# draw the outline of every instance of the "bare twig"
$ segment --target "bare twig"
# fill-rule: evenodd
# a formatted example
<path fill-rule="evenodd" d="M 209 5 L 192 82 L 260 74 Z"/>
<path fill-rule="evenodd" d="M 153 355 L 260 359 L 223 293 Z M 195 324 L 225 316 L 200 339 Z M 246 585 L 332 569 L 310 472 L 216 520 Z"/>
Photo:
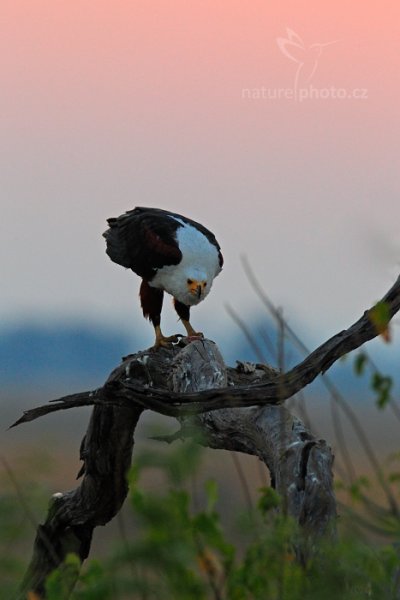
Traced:
<path fill-rule="evenodd" d="M 234 322 L 241 330 L 245 336 L 255 355 L 260 362 L 265 362 L 265 358 L 263 353 L 261 349 L 256 340 L 249 330 L 248 326 L 232 307 L 227 303 L 226 308 L 229 315 Z"/>
<path fill-rule="evenodd" d="M 335 405 L 339 406 L 350 422 L 368 458 L 375 473 L 378 482 L 387 497 L 388 503 L 393 514 L 399 514 L 399 508 L 394 496 L 383 475 L 379 462 L 364 430 L 351 407 L 328 376 L 325 373 L 322 377 L 322 381 L 330 393 L 332 402 L 332 413 L 334 429 L 339 443 L 339 448 L 351 482 L 355 480 L 355 471 L 347 445 L 346 439 L 342 431 L 339 415 L 334 409 Z M 252 287 L 264 305 L 271 313 L 279 324 L 282 318 L 279 311 L 270 300 L 257 279 L 246 257 L 242 257 L 242 261 L 247 276 Z M 400 277 L 382 300 L 389 309 L 388 298 L 394 299 L 393 310 L 389 311 L 391 320 L 399 309 Z M 303 353 L 307 355 L 311 352 L 291 327 L 285 321 L 285 329 L 292 340 Z M 397 407 L 392 400 L 391 405 L 395 413 Z M 369 311 L 365 311 L 364 316 L 369 317 Z"/>

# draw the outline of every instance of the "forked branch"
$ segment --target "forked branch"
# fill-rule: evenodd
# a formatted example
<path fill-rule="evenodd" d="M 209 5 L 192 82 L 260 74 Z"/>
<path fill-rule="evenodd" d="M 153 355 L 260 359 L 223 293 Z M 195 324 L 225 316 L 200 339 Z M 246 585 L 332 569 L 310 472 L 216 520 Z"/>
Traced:
<path fill-rule="evenodd" d="M 209 340 L 197 341 L 184 347 L 141 352 L 125 359 L 112 373 L 102 388 L 65 397 L 26 412 L 15 425 L 32 420 L 50 412 L 85 405 L 95 406 L 81 450 L 83 480 L 75 490 L 54 496 L 45 523 L 38 528 L 33 557 L 22 588 L 22 597 L 32 590 L 40 597 L 44 597 L 46 576 L 72 551 L 82 560 L 88 557 L 93 529 L 109 521 L 119 510 L 127 493 L 126 472 L 130 465 L 134 430 L 142 411 L 146 408 L 170 416 L 179 417 L 189 429 L 194 420 L 204 433 L 203 442 L 213 448 L 222 448 L 254 454 L 268 466 L 272 480 L 284 501 L 287 512 L 295 518 L 305 533 L 306 545 L 301 546 L 299 553 L 304 558 L 314 540 L 330 531 L 336 515 L 336 507 L 331 469 L 333 459 L 329 447 L 305 428 L 303 424 L 280 405 L 324 372 L 339 358 L 382 333 L 382 325 L 377 325 L 374 310 L 370 309 L 352 326 L 332 337 L 285 375 L 265 365 L 239 365 L 238 369 L 227 369 L 215 344 Z M 385 308 L 386 326 L 400 308 L 400 277 L 379 304 Z"/>
<path fill-rule="evenodd" d="M 198 414 L 209 411 L 225 408 L 235 408 L 259 405 L 278 405 L 297 393 L 309 384 L 320 374 L 324 373 L 340 358 L 383 333 L 393 317 L 400 310 L 400 275 L 395 283 L 379 303 L 365 312 L 351 327 L 336 334 L 321 345 L 287 373 L 277 373 L 269 381 L 220 389 L 215 388 L 194 393 L 179 393 L 156 387 L 142 386 L 129 377 L 112 381 L 101 388 L 56 399 L 49 404 L 25 411 L 23 415 L 13 426 L 30 421 L 49 413 L 81 406 L 94 405 L 139 406 L 169 416 L 175 417 Z M 377 323 L 375 306 L 384 309 L 384 323 Z M 164 351 L 159 350 L 160 357 Z"/>

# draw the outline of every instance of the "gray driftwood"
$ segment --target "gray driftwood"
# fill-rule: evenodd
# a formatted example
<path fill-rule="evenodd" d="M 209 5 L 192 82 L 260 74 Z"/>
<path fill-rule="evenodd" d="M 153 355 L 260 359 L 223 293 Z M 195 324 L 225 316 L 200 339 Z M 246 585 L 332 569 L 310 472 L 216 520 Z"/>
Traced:
<path fill-rule="evenodd" d="M 200 442 L 211 448 L 235 451 L 257 456 L 268 468 L 272 484 L 282 499 L 283 510 L 298 522 L 304 534 L 302 541 L 296 549 L 298 556 L 304 561 L 311 545 L 324 534 L 335 534 L 336 503 L 333 487 L 332 465 L 334 456 L 325 441 L 314 436 L 297 417 L 293 415 L 282 405 L 260 407 L 221 409 L 181 418 L 181 430 L 164 440 L 171 441 L 177 438 L 190 436 L 194 430 L 200 431 Z M 236 371 L 226 368 L 218 349 L 210 341 L 189 346 L 178 355 L 175 361 L 173 377 L 181 386 L 183 392 L 192 392 L 209 388 L 208 381 L 213 381 L 213 389 L 240 384 L 254 385 L 264 383 L 277 376 L 277 371 L 264 365 L 255 365 L 239 362 Z"/>
<path fill-rule="evenodd" d="M 266 381 L 261 381 L 250 386 L 240 385 L 228 388 L 213 388 L 196 392 L 185 392 L 167 391 L 162 387 L 144 387 L 131 380 L 113 380 L 101 388 L 59 398 L 48 404 L 25 411 L 23 415 L 13 426 L 28 422 L 49 413 L 76 407 L 100 404 L 124 405 L 131 406 L 133 400 L 144 408 L 150 409 L 164 415 L 177 417 L 222 408 L 242 407 L 269 404 L 274 405 L 281 404 L 312 382 L 319 375 L 324 373 L 339 359 L 382 333 L 382 328 L 377 325 L 374 318 L 374 310 L 378 306 L 385 306 L 385 318 L 388 324 L 400 308 L 400 275 L 394 284 L 377 305 L 368 310 L 351 326 L 333 336 L 308 355 L 305 359 L 286 373 L 278 373 Z"/>
<path fill-rule="evenodd" d="M 192 435 L 194 425 L 202 431 L 202 443 L 213 448 L 223 448 L 255 455 L 268 466 L 274 486 L 286 500 L 286 510 L 306 529 L 308 538 L 323 535 L 336 514 L 331 467 L 332 456 L 326 444 L 316 438 L 281 405 L 264 407 L 223 409 L 204 413 L 195 417 L 182 417 L 180 431 L 169 440 Z M 81 449 L 83 463 L 81 484 L 73 491 L 56 494 L 52 499 L 45 523 L 39 526 L 34 546 L 33 557 L 23 584 L 23 593 L 32 590 L 44 598 L 44 585 L 47 575 L 65 559 L 67 553 L 74 552 L 83 560 L 88 556 L 93 530 L 97 525 L 104 525 L 116 515 L 128 492 L 125 475 L 130 465 L 134 430 L 143 409 L 133 398 L 131 407 L 104 404 L 95 406 Z M 216 345 L 209 340 L 200 340 L 184 346 L 156 351 L 150 350 L 127 357 L 111 375 L 102 391 L 104 398 L 120 385 L 129 383 L 149 389 L 154 388 L 176 393 L 195 392 L 223 387 L 249 386 L 264 383 L 277 375 L 275 369 L 239 363 L 237 370 L 227 368 Z"/>
<path fill-rule="evenodd" d="M 149 350 L 126 358 L 101 388 L 59 399 L 52 404 L 29 410 L 14 425 L 27 422 L 51 412 L 83 405 L 95 405 L 81 451 L 83 463 L 81 483 L 75 490 L 53 496 L 45 523 L 38 528 L 32 560 L 23 584 L 22 599 L 30 589 L 43 598 L 45 577 L 71 552 L 75 552 L 82 561 L 88 556 L 93 529 L 108 522 L 119 510 L 127 494 L 126 472 L 130 465 L 134 431 L 142 410 L 148 409 L 181 419 L 181 429 L 167 441 L 193 434 L 193 425 L 201 426 L 202 442 L 214 448 L 223 448 L 255 455 L 268 466 L 273 484 L 282 496 L 284 509 L 298 521 L 304 532 L 304 538 L 311 542 L 331 529 L 336 513 L 335 497 L 333 493 L 331 467 L 333 459 L 329 448 L 323 440 L 319 440 L 282 406 L 283 402 L 310 383 L 320 373 L 324 372 L 340 357 L 378 335 L 382 330 L 374 321 L 372 312 L 368 309 L 358 321 L 323 344 L 289 372 L 282 374 L 264 365 L 239 364 L 238 370 L 226 368 L 214 343 L 208 340 L 198 341 L 169 349 Z M 400 308 L 400 277 L 382 299 L 389 321 Z"/>

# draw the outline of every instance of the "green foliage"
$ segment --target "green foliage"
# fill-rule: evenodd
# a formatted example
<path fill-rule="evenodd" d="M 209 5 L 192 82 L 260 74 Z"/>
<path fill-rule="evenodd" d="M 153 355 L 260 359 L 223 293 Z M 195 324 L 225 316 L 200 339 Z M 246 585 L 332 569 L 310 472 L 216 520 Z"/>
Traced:
<path fill-rule="evenodd" d="M 368 358 L 366 354 L 362 351 L 356 355 L 354 362 L 354 368 L 355 374 L 360 376 L 364 373 L 365 367 L 368 361 Z"/>
<path fill-rule="evenodd" d="M 271 510 L 280 506 L 281 500 L 279 495 L 273 488 L 269 487 L 264 487 L 259 489 L 260 497 L 258 503 L 258 507 L 261 513 L 265 514 Z"/>
<path fill-rule="evenodd" d="M 134 540 L 116 549 L 105 564 L 90 563 L 89 568 L 80 579 L 80 584 L 73 597 L 88 600 L 93 598 L 108 600 L 120 598 L 133 598 L 200 599 L 207 598 L 210 589 L 218 589 L 220 573 L 228 572 L 234 556 L 233 547 L 224 538 L 215 507 L 217 500 L 217 490 L 214 482 L 207 482 L 206 487 L 205 509 L 196 513 L 191 510 L 189 493 L 181 485 L 198 463 L 199 449 L 193 444 L 186 444 L 184 448 L 179 448 L 161 452 L 147 451 L 139 456 L 130 476 L 130 500 L 137 522 L 137 534 Z M 162 471 L 166 481 L 157 492 L 144 492 L 139 484 L 143 470 L 153 473 L 156 468 Z"/>
<path fill-rule="evenodd" d="M 90 561 L 84 569 L 72 598 L 76 600 L 123 600 L 128 599 L 173 600 L 263 600 L 267 599 L 286 600 L 336 600 L 387 599 L 394 598 L 392 586 L 399 561 L 397 551 L 391 547 L 375 549 L 354 536 L 334 544 L 321 541 L 317 552 L 306 562 L 297 560 L 295 548 L 301 547 L 302 534 L 295 522 L 280 512 L 280 497 L 270 488 L 261 488 L 257 510 L 241 519 L 247 530 L 237 532 L 234 548 L 223 529 L 217 507 L 219 503 L 217 486 L 214 481 L 206 482 L 201 510 L 193 510 L 191 499 L 184 486 L 186 477 L 192 476 L 199 459 L 198 452 L 189 444 L 166 451 L 164 447 L 158 452 L 147 452 L 139 457 L 130 475 L 130 503 L 136 519 L 137 531 L 131 540 L 116 548 L 104 562 Z M 77 559 L 70 557 L 67 564 L 50 577 L 48 587 L 52 594 L 50 600 L 62 600 L 64 591 L 68 588 L 68 578 L 76 576 Z M 144 491 L 141 482 L 144 474 L 160 475 L 161 470 L 162 484 L 154 491 Z M 355 501 L 359 501 L 369 482 L 361 477 L 353 486 L 351 492 Z M 248 529 L 252 539 L 248 542 Z"/>
<path fill-rule="evenodd" d="M 371 370 L 370 385 L 371 389 L 376 395 L 376 404 L 377 408 L 381 409 L 385 408 L 392 399 L 393 378 L 383 375 L 375 366 L 369 357 L 364 351 L 360 351 L 355 357 L 353 366 L 355 374 L 359 376 L 363 375 L 367 366 L 369 366 Z"/>
<path fill-rule="evenodd" d="M 351 528 L 352 534 L 334 544 L 321 541 L 317 551 L 306 563 L 297 559 L 296 548 L 301 548 L 302 534 L 293 520 L 282 515 L 280 498 L 274 489 L 261 487 L 256 510 L 240 515 L 240 526 L 229 526 L 230 536 L 234 535 L 235 545 L 223 529 L 219 512 L 221 506 L 216 481 L 206 481 L 202 495 L 201 506 L 195 510 L 186 486 L 200 465 L 200 451 L 197 445 L 190 443 L 143 452 L 138 455 L 130 475 L 130 493 L 129 502 L 135 518 L 136 530 L 131 539 L 110 550 L 108 557 L 104 561 L 90 560 L 81 571 L 79 558 L 70 554 L 63 565 L 49 576 L 46 586 L 48 600 L 64 600 L 77 580 L 71 600 L 218 600 L 330 600 L 395 599 L 393 587 L 399 563 L 399 554 L 395 547 L 371 547 Z M 0 495 L 0 532 L 5 548 L 12 549 L 26 534 L 26 517 L 21 518 L 21 507 L 10 492 Z M 15 584 L 21 578 L 23 565 L 4 550 L 0 560 L 3 596 L 14 598 Z M 342 484 L 337 487 L 346 492 L 354 506 L 367 507 L 366 496 L 372 485 L 365 477 L 361 477 L 347 487 Z M 387 511 L 380 511 L 375 515 L 374 526 L 392 534 L 394 539 L 400 539 L 399 519 Z M 392 467 L 387 478 L 397 486 L 400 479 L 398 469 Z M 361 518 L 359 513 L 348 512 L 352 523 Z M 399 455 L 393 455 L 389 462 L 398 464 Z M 151 490 L 146 491 L 143 482 L 145 477 Z M 347 510 L 342 510 L 342 522 Z M 149 475 L 157 485 L 149 481 Z"/>
<path fill-rule="evenodd" d="M 135 466 L 134 470 L 131 474 L 131 483 L 134 483 L 140 472 L 146 469 L 157 469 L 165 474 L 169 483 L 173 486 L 181 485 L 187 478 L 190 474 L 194 472 L 200 463 L 201 453 L 201 446 L 195 443 L 185 444 L 184 452 L 179 444 L 161 452 L 153 447 L 149 449 L 141 451 L 135 458 Z"/>
<path fill-rule="evenodd" d="M 370 309 L 369 314 L 370 320 L 375 327 L 378 334 L 382 337 L 385 342 L 391 342 L 391 337 L 389 327 L 391 317 L 389 304 L 383 301 L 379 301 L 374 307 Z"/>
<path fill-rule="evenodd" d="M 79 575 L 81 565 L 79 557 L 72 553 L 68 554 L 63 564 L 49 575 L 46 582 L 46 600 L 68 600 L 72 590 Z"/>
<path fill-rule="evenodd" d="M 377 535 L 383 539 L 397 544 L 400 537 L 400 519 L 397 506 L 386 507 L 376 501 L 376 488 L 372 483 L 371 479 L 364 476 L 360 476 L 347 484 L 339 480 L 334 484 L 337 492 L 346 494 L 346 501 L 341 507 L 341 519 L 346 523 L 347 527 L 356 538 L 362 539 Z M 382 487 L 392 493 L 395 485 L 400 483 L 400 474 L 399 470 L 386 472 L 382 469 L 376 477 Z M 400 458 L 397 453 L 388 458 L 390 463 Z"/>
<path fill-rule="evenodd" d="M 370 498 L 374 488 L 370 480 L 362 476 L 346 484 L 338 482 L 335 489 L 346 495 L 346 505 L 341 507 L 342 538 L 335 543 L 320 540 L 306 560 L 302 551 L 310 546 L 299 526 L 282 513 L 281 499 L 274 489 L 261 487 L 256 510 L 237 515 L 237 523 L 229 528 L 229 536 L 223 529 L 220 513 L 224 506 L 220 504 L 217 483 L 211 479 L 205 483 L 201 500 L 194 503 L 187 489 L 200 464 L 201 448 L 196 442 L 144 450 L 135 456 L 135 465 L 129 476 L 130 495 L 129 502 L 135 521 L 135 534 L 110 550 L 105 561 L 89 560 L 82 570 L 78 556 L 68 555 L 63 565 L 49 576 L 45 586 L 48 600 L 153 600 L 321 600 L 375 600 L 394 600 L 400 596 L 394 584 L 400 580 L 400 551 L 396 545 L 378 546 L 367 543 L 362 531 L 396 541 L 400 539 L 400 519 L 395 509 L 382 507 Z M 16 582 L 21 580 L 24 564 L 18 557 L 18 544 L 34 530 L 26 525 L 35 519 L 23 509 L 23 496 L 29 496 L 29 507 L 34 509 L 41 496 L 47 502 L 48 495 L 26 477 L 22 478 L 30 491 L 16 489 L 21 502 L 16 501 L 16 494 L 6 489 L 0 495 L 0 537 L 3 543 L 0 560 L 1 595 L 8 598 L 14 597 Z M 354 361 L 354 372 L 361 376 L 369 369 L 371 374 L 370 385 L 376 396 L 377 407 L 384 408 L 391 399 L 392 380 L 379 372 L 365 352 L 359 352 Z M 400 483 L 400 468 L 390 468 L 387 475 L 381 470 L 374 477 L 380 486 L 396 490 Z M 390 463 L 399 461 L 399 453 L 390 457 Z"/>
<path fill-rule="evenodd" d="M 353 501 L 360 501 L 363 499 L 365 491 L 370 487 L 370 482 L 368 478 L 364 476 L 360 476 L 355 480 L 348 486 L 348 490 L 350 497 Z"/>
<path fill-rule="evenodd" d="M 390 471 L 388 475 L 388 481 L 393 484 L 396 484 L 400 486 L 400 469 L 399 471 L 400 465 L 397 470 L 393 471 Z M 388 457 L 387 462 L 390 466 L 394 463 L 399 463 L 400 461 L 400 452 L 395 452 L 397 453 L 393 453 Z"/>
<path fill-rule="evenodd" d="M 1 459 L 3 470 L 0 474 L 0 588 L 0 598 L 14 598 L 19 583 L 22 579 L 26 568 L 26 554 L 31 551 L 32 540 L 35 530 L 35 525 L 38 520 L 37 515 L 43 514 L 48 502 L 49 490 L 35 480 L 39 474 L 49 470 L 51 460 L 40 451 L 32 451 L 29 455 L 15 460 L 12 469 L 5 460 Z"/>
<path fill-rule="evenodd" d="M 388 376 L 384 376 L 378 372 L 374 372 L 372 376 L 371 383 L 372 390 L 376 393 L 376 404 L 378 408 L 382 409 L 387 405 L 391 398 L 391 391 L 393 383 L 392 378 Z"/>

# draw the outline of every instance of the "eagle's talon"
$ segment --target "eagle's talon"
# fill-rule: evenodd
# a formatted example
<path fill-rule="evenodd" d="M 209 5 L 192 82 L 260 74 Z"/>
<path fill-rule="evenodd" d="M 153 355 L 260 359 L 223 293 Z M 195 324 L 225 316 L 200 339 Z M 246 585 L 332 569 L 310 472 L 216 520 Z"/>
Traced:
<path fill-rule="evenodd" d="M 187 333 L 186 337 L 190 339 L 190 340 L 199 339 L 204 339 L 204 334 L 201 332 L 196 332 L 188 320 L 182 319 L 182 322 L 185 328 Z"/>
<path fill-rule="evenodd" d="M 161 334 L 157 335 L 156 334 L 156 339 L 153 348 L 156 349 L 160 347 L 170 348 L 174 343 L 178 343 L 181 336 L 181 334 L 177 334 L 169 336 L 165 336 Z"/>
<path fill-rule="evenodd" d="M 194 332 L 187 336 L 187 338 L 191 341 L 193 341 L 199 339 L 204 339 L 204 334 L 201 332 Z"/>

